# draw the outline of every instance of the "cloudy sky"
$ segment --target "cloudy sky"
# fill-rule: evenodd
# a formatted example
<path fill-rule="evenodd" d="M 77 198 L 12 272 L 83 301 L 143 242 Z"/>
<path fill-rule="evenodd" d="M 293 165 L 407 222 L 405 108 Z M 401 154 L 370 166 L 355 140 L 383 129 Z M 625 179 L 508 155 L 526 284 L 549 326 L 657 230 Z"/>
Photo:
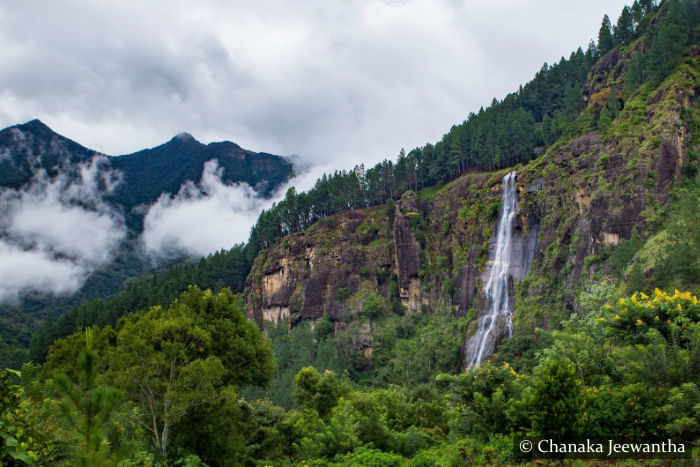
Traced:
<path fill-rule="evenodd" d="M 410 148 L 439 139 L 444 132 L 494 97 L 500 98 L 533 76 L 545 60 L 550 63 L 595 39 L 603 14 L 608 13 L 614 22 L 625 2 L 618 0 L 591 0 L 584 2 L 532 0 L 410 0 L 208 1 L 200 2 L 123 0 L 119 2 L 72 0 L 0 2 L 0 127 L 39 117 L 56 131 L 104 153 L 121 154 L 160 144 L 181 131 L 188 131 L 203 142 L 228 139 L 250 149 L 286 155 L 297 154 L 309 164 L 348 168 L 358 162 L 372 163 L 396 155 L 401 147 Z"/>
<path fill-rule="evenodd" d="M 302 190 L 311 187 L 319 173 L 395 157 L 399 150 L 437 141 L 452 125 L 532 78 L 544 62 L 553 63 L 595 38 L 604 13 L 616 19 L 624 4 L 622 0 L 591 0 L 584 2 L 529 0 L 367 0 L 237 1 L 125 0 L 114 2 L 82 0 L 0 2 L 0 128 L 38 117 L 56 131 L 88 147 L 115 156 L 159 145 L 185 130 L 203 142 L 231 140 L 249 149 L 297 157 L 304 170 L 292 183 Z M 96 267 L 108 263 L 126 234 L 123 217 L 103 202 L 94 188 L 99 173 L 87 165 L 80 167 L 80 184 L 66 174 L 52 183 L 40 174 L 27 188 L 0 191 L 0 301 L 31 289 L 62 293 L 75 291 Z M 199 183 L 186 183 L 175 196 L 163 196 L 147 210 L 141 242 L 145 252 L 155 260 L 184 252 L 195 258 L 246 240 L 258 213 L 273 200 L 259 200 L 248 186 L 225 186 L 218 167 L 209 163 Z"/>

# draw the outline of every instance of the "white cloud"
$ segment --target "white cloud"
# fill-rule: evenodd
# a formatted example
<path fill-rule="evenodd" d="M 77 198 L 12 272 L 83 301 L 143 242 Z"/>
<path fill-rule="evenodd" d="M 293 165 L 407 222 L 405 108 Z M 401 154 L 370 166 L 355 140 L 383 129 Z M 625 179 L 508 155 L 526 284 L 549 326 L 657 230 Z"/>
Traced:
<path fill-rule="evenodd" d="M 452 125 L 532 78 L 545 61 L 552 63 L 595 38 L 604 13 L 615 20 L 626 1 L 594 0 L 573 3 L 550 0 L 367 0 L 286 2 L 281 0 L 188 2 L 183 0 L 165 2 L 68 0 L 61 2 L 44 1 L 0 3 L 0 127 L 38 117 L 60 133 L 106 154 L 127 153 L 162 143 L 180 131 L 189 131 L 204 141 L 231 140 L 249 149 L 285 155 L 296 154 L 307 170 L 290 183 L 307 190 L 321 172 L 363 164 L 367 166 L 406 149 L 438 140 Z M 115 244 L 123 237 L 122 220 L 96 199 L 91 185 L 63 183 L 59 186 L 44 182 L 30 190 L 2 194 L 0 201 L 0 281 L 61 291 L 74 289 L 95 266 L 107 260 Z M 174 198 L 163 197 L 149 209 L 142 243 L 151 255 L 164 257 L 181 250 L 196 257 L 246 239 L 259 211 L 270 204 L 256 199 L 247 185 L 224 186 L 215 167 L 209 165 L 199 185 L 188 184 Z M 24 255 L 27 266 L 14 274 L 6 265 Z M 66 286 L 46 285 L 49 277 L 64 277 Z M 30 265 L 38 269 L 33 283 Z M 96 181 L 88 172 L 82 179 Z"/>
<path fill-rule="evenodd" d="M 175 196 L 162 195 L 148 210 L 144 220 L 144 231 L 142 235 L 142 242 L 147 253 L 157 259 L 165 258 L 184 253 L 194 257 L 200 257 L 223 248 L 227 249 L 238 243 L 246 241 L 251 227 L 259 213 L 267 202 L 256 197 L 256 192 L 247 184 L 226 185 L 221 181 L 222 170 L 215 161 L 210 161 L 205 164 L 201 180 L 197 185 L 191 182 L 184 184 Z"/>
<path fill-rule="evenodd" d="M 57 259 L 46 252 L 36 249 L 26 250 L 0 239 L 0 300 L 16 299 L 19 294 L 27 290 L 39 290 L 56 294 L 73 292 L 82 284 L 85 278 L 85 269 L 70 260 L 64 259 Z"/>
<path fill-rule="evenodd" d="M 90 162 L 80 164 L 75 172 L 65 171 L 53 180 L 49 179 L 44 172 L 39 172 L 29 185 L 21 190 L 3 189 L 0 193 L 0 299 L 14 298 L 18 293 L 29 289 L 59 293 L 75 291 L 93 270 L 110 260 L 114 251 L 125 237 L 126 233 L 122 217 L 102 201 L 97 184 L 107 182 L 107 188 L 114 188 L 117 179 L 112 172 L 103 171 L 98 168 L 105 159 L 101 156 L 94 156 Z"/>
<path fill-rule="evenodd" d="M 262 0 L 258 1 L 152 2 L 129 0 L 115 3 L 68 0 L 64 2 L 18 2 L 0 6 L 0 126 L 37 117 L 81 143 L 107 153 L 125 153 L 161 143 L 184 129 L 207 141 L 229 139 L 251 149 L 287 155 L 298 154 L 313 165 L 332 161 L 336 167 L 350 167 L 359 162 L 369 164 L 396 155 L 401 147 L 409 148 L 436 140 L 454 124 L 530 79 L 545 61 L 553 63 L 596 36 L 604 12 L 616 19 L 625 1 L 596 0 L 574 3 L 549 0 L 464 0 L 351 0 L 340 2 Z"/>

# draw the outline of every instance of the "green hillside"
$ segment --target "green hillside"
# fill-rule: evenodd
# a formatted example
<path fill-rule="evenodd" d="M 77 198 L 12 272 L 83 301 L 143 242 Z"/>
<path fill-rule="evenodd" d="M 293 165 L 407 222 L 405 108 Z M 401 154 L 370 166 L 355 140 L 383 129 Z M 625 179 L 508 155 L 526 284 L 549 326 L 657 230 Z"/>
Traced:
<path fill-rule="evenodd" d="M 159 274 L 134 279 L 111 300 L 86 302 L 34 335 L 31 363 L 23 368 L 23 390 L 11 386 L 9 373 L 1 380 L 14 401 L 4 405 L 17 440 L 31 436 L 24 446 L 7 443 L 3 456 L 24 455 L 52 463 L 73 459 L 143 465 L 159 460 L 186 465 L 496 465 L 521 464 L 514 440 L 519 436 L 544 436 L 563 440 L 589 437 L 687 441 L 696 452 L 700 433 L 700 159 L 700 2 L 688 0 L 640 1 L 624 9 L 613 27 L 605 17 L 596 43 L 540 70 L 531 82 L 453 127 L 440 142 L 417 148 L 370 168 L 326 175 L 307 193 L 288 192 L 286 198 L 261 215 L 247 243 L 202 259 L 198 265 L 176 265 Z M 492 271 L 507 187 L 503 177 L 512 172 L 518 209 L 513 212 L 506 300 L 513 302 L 512 335 L 503 327 L 488 358 L 468 369 L 469 342 L 478 334 L 489 304 L 483 292 Z M 57 411 L 51 380 L 56 379 L 73 420 Z M 105 393 L 93 423 L 85 394 Z M 93 438 L 83 436 L 94 422 Z"/>

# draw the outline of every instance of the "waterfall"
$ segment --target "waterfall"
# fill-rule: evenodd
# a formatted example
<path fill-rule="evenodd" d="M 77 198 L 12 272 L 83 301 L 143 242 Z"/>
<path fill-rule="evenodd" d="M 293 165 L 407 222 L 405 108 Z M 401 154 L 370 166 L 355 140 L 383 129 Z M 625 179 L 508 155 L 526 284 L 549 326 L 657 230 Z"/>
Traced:
<path fill-rule="evenodd" d="M 501 334 L 505 331 L 508 337 L 512 336 L 513 329 L 512 318 L 512 305 L 509 295 L 509 272 L 511 264 L 514 222 L 518 212 L 517 193 L 515 187 L 515 172 L 510 172 L 503 179 L 502 204 L 497 228 L 495 252 L 489 275 L 484 287 L 484 294 L 489 307 L 488 312 L 482 315 L 478 322 L 476 333 L 469 339 L 466 360 L 468 368 L 475 368 L 493 352 Z"/>

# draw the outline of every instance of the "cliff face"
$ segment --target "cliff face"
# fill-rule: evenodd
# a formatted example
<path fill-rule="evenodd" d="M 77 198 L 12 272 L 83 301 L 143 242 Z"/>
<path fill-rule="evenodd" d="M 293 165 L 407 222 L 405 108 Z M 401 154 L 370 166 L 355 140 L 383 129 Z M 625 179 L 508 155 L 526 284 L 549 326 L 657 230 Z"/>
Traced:
<path fill-rule="evenodd" d="M 359 344 L 367 356 L 377 324 L 366 310 L 369 294 L 379 295 L 384 301 L 384 312 L 441 313 L 472 317 L 466 336 L 474 332 L 478 315 L 484 311 L 482 284 L 490 267 L 500 204 L 501 180 L 510 169 L 497 172 L 467 174 L 439 189 L 405 193 L 393 210 L 381 207 L 339 213 L 298 234 L 291 235 L 258 257 L 248 279 L 246 302 L 249 312 L 259 323 L 289 318 L 292 326 L 302 320 L 316 321 L 327 314 L 337 333 L 354 320 L 363 322 Z M 697 67 L 683 67 L 653 91 L 639 92 L 630 99 L 604 134 L 593 130 L 557 141 L 543 156 L 515 169 L 519 210 L 514 227 L 510 272 L 510 298 L 515 300 L 514 326 L 525 330 L 548 326 L 556 317 L 549 312 L 555 309 L 564 317 L 572 311 L 575 294 L 583 280 L 609 273 L 607 265 L 590 259 L 630 238 L 635 230 L 643 236 L 659 226 L 671 186 L 680 176 L 687 158 L 688 113 L 692 111 L 700 81 Z M 601 92 L 600 85 L 615 86 L 615 74 L 620 75 L 619 57 L 610 57 L 609 69 L 599 69 L 587 85 L 587 98 Z M 599 102 L 590 97 L 587 110 L 578 118 L 581 128 L 589 128 Z M 392 300 L 402 304 L 402 310 L 390 306 Z"/>
<path fill-rule="evenodd" d="M 373 287 L 382 288 L 390 271 L 394 271 L 394 256 L 393 237 L 387 216 L 382 207 L 374 209 L 350 211 L 323 220 L 304 232 L 289 236 L 258 257 L 248 279 L 249 284 L 247 302 L 250 313 L 260 325 L 264 321 L 278 321 L 288 317 L 293 324 L 303 319 L 315 321 L 327 314 L 334 321 L 339 321 L 348 308 L 346 300 L 351 293 L 357 291 L 362 283 L 370 283 Z"/>

